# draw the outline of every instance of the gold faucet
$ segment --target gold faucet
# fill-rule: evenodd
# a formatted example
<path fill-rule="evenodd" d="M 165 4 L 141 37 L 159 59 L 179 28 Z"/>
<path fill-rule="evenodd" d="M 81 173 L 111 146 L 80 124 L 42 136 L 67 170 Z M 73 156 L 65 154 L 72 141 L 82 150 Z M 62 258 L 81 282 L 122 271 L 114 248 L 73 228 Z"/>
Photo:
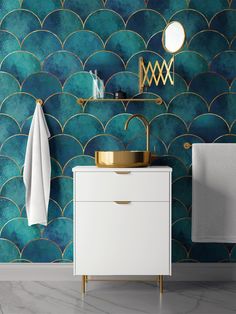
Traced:
<path fill-rule="evenodd" d="M 129 117 L 125 124 L 125 125 L 124 129 L 127 130 L 129 123 L 132 119 L 136 117 L 142 120 L 146 128 L 146 151 L 150 151 L 150 126 L 148 121 L 143 115 L 137 114 L 133 114 L 133 115 Z"/>

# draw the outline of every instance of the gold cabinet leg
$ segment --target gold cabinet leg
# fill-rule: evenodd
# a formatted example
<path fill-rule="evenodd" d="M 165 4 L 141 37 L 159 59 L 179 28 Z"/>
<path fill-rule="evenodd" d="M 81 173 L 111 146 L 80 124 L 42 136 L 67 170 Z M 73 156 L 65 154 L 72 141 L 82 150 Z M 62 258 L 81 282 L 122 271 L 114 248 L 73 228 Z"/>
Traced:
<path fill-rule="evenodd" d="M 160 275 L 158 275 L 156 279 L 157 285 L 158 286 L 160 282 Z"/>
<path fill-rule="evenodd" d="M 161 295 L 163 292 L 163 275 L 160 275 L 159 277 L 160 291 Z"/>
<path fill-rule="evenodd" d="M 82 293 L 84 294 L 86 291 L 86 275 L 82 275 Z"/>

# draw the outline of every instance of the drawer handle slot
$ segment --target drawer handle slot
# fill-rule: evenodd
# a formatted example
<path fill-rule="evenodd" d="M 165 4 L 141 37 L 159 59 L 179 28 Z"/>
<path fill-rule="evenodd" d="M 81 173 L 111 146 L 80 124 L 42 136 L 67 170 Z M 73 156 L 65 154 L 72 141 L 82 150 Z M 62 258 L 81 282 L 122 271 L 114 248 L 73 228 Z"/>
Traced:
<path fill-rule="evenodd" d="M 130 174 L 130 171 L 115 171 L 116 174 Z"/>
<path fill-rule="evenodd" d="M 132 202 L 128 201 L 114 201 L 114 203 L 119 204 L 128 204 Z"/>

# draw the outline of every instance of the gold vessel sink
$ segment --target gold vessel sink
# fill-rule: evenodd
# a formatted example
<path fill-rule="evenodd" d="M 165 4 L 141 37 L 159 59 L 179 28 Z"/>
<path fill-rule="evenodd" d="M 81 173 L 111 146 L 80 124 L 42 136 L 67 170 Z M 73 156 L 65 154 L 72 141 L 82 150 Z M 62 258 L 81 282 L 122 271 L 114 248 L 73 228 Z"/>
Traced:
<path fill-rule="evenodd" d="M 140 167 L 146 167 L 150 165 L 151 163 L 151 152 L 149 151 L 96 151 L 95 154 L 95 158 L 96 166 L 99 167 L 107 168 L 112 167 L 119 168 Z"/>

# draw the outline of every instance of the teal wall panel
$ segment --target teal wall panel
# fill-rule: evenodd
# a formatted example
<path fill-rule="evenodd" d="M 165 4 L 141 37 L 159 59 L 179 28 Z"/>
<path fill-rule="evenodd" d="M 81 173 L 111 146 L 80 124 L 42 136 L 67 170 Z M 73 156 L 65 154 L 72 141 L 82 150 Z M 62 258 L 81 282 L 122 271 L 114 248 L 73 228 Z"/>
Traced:
<path fill-rule="evenodd" d="M 184 149 L 184 143 L 219 142 L 236 143 L 236 1 L 219 0 L 55 0 L 0 0 L 0 210 L 0 262 L 71 262 L 73 258 L 73 240 L 72 173 L 71 168 L 76 165 L 94 165 L 94 150 L 117 149 L 145 149 L 145 131 L 141 122 L 137 119 L 127 133 L 122 129 L 129 114 L 141 113 L 151 122 L 151 149 L 159 156 L 154 164 L 171 166 L 173 170 L 173 262 L 235 262 L 236 245 L 218 244 L 197 244 L 191 242 L 191 163 L 191 149 Z M 52 174 L 48 226 L 28 226 L 25 209 L 24 190 L 22 175 L 27 138 L 37 97 L 44 100 L 44 110 L 51 134 L 50 143 Z M 175 57 L 175 85 L 153 86 L 142 94 L 138 94 L 138 60 L 140 56 L 152 61 L 171 57 L 162 49 L 161 36 L 167 22 L 177 20 L 183 23 L 187 34 L 187 40 L 182 50 Z M 131 102 L 126 105 L 121 102 L 88 102 L 82 107 L 76 102 L 79 97 L 91 97 L 92 91 L 90 69 L 97 69 L 106 86 L 106 97 L 111 97 L 111 93 L 120 88 L 126 91 L 128 96 L 143 99 L 140 103 Z M 163 105 L 152 102 L 146 102 L 144 98 L 156 98 L 159 94 L 163 99 Z"/>

